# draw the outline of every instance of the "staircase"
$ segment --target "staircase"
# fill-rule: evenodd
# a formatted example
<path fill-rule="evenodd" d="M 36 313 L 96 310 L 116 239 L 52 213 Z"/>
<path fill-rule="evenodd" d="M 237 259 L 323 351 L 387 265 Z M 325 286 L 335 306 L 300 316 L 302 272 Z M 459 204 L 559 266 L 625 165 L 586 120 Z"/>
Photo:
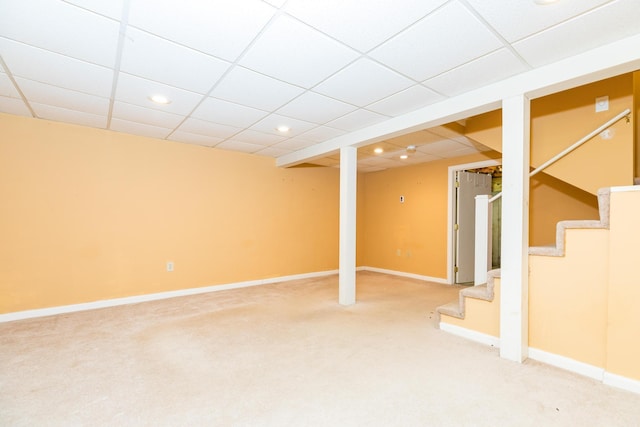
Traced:
<path fill-rule="evenodd" d="M 637 218 L 640 207 L 640 180 L 636 179 L 636 186 L 607 188 L 598 190 L 599 220 L 562 221 L 557 224 L 555 245 L 529 248 L 529 356 L 537 359 L 640 393 L 640 339 L 640 311 L 634 303 L 640 299 L 640 280 L 637 271 L 640 255 L 634 245 L 640 238 L 640 223 Z M 492 342 L 499 344 L 500 328 L 500 269 L 488 272 L 488 283 L 460 290 L 459 300 L 437 308 L 440 328 L 487 343 Z"/>

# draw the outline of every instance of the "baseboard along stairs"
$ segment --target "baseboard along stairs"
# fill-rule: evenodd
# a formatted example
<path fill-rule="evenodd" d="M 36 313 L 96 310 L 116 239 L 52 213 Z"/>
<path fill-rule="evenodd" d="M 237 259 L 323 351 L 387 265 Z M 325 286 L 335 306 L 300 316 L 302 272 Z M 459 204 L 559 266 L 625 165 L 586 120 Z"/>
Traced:
<path fill-rule="evenodd" d="M 640 326 L 640 316 L 627 309 L 624 302 L 640 293 L 633 284 L 629 285 L 629 275 L 633 276 L 633 272 L 622 264 L 627 278 L 620 279 L 620 256 L 625 257 L 628 250 L 625 242 L 640 236 L 640 227 L 635 226 L 634 213 L 640 206 L 640 178 L 634 178 L 634 186 L 606 188 L 597 191 L 599 220 L 571 220 L 558 222 L 556 228 L 556 241 L 554 245 L 529 248 L 529 320 L 529 337 L 530 357 L 541 361 L 561 359 L 570 363 L 550 363 L 559 367 L 580 373 L 586 365 L 591 371 L 603 373 L 589 376 L 604 380 L 611 376 L 624 378 L 626 382 L 624 387 L 614 382 L 602 381 L 640 394 L 640 370 L 630 366 L 629 358 L 640 352 L 639 348 L 630 349 L 627 344 Z M 464 288 L 460 291 L 458 300 L 436 308 L 440 329 L 480 342 L 487 342 L 487 336 L 499 344 L 500 269 L 488 271 L 486 284 Z M 602 261 L 601 267 L 589 257 L 595 253 Z M 576 300 L 576 286 L 587 293 Z M 580 330 L 584 313 L 589 313 L 583 328 L 594 328 Z M 611 223 L 610 209 L 615 209 L 615 223 Z M 550 356 L 543 360 L 535 356 L 537 352 Z M 560 277 L 569 277 L 570 280 L 555 278 L 559 271 L 565 272 Z M 550 299 L 556 301 L 555 305 L 548 303 Z M 612 193 L 616 193 L 616 198 L 612 200 Z"/>

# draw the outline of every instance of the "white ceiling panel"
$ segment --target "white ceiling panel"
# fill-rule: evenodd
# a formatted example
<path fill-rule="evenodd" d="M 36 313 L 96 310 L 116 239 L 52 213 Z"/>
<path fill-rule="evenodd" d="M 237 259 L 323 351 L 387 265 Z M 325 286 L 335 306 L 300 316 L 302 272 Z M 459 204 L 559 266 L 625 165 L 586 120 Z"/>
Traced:
<path fill-rule="evenodd" d="M 395 117 L 428 105 L 443 99 L 443 96 L 438 94 L 427 88 L 421 85 L 415 85 L 413 86 L 367 106 L 367 109 L 388 116 Z"/>
<path fill-rule="evenodd" d="M 122 71 L 141 77 L 202 94 L 208 93 L 213 86 L 231 65 L 229 62 L 221 60 L 192 49 L 181 46 L 177 44 L 133 28 L 128 28 L 125 40 L 120 69 Z"/>
<path fill-rule="evenodd" d="M 113 71 L 108 68 L 78 60 L 62 55 L 16 42 L 0 37 L 0 52 L 10 71 L 15 76 L 50 84 L 56 86 L 108 98 L 110 95 L 113 77 Z"/>
<path fill-rule="evenodd" d="M 145 124 L 173 129 L 180 124 L 184 117 L 179 115 L 174 114 L 158 110 L 146 108 L 118 101 L 115 101 L 113 107 L 112 117 L 129 121 Z"/>
<path fill-rule="evenodd" d="M 13 83 L 7 74 L 0 72 L 0 96 L 16 98 L 20 98 L 20 95 L 16 89 Z"/>
<path fill-rule="evenodd" d="M 161 139 L 166 138 L 172 130 L 166 128 L 144 124 L 124 120 L 115 118 L 112 118 L 110 125 L 110 129 L 115 131 L 122 132 L 144 136 Z"/>
<path fill-rule="evenodd" d="M 440 156 L 444 158 L 453 158 L 468 155 L 475 154 L 479 152 L 480 151 L 472 147 L 466 147 L 456 150 L 448 150 L 439 154 L 439 156 Z"/>
<path fill-rule="evenodd" d="M 443 157 L 448 152 L 466 149 L 471 148 L 456 141 L 445 139 L 442 140 L 423 145 L 417 147 L 417 151 L 424 153 L 438 156 Z"/>
<path fill-rule="evenodd" d="M 269 21 L 276 10 L 271 6 L 259 0 L 208 1 L 194 0 L 131 0 L 128 24 L 228 61 L 235 61 Z"/>
<path fill-rule="evenodd" d="M 323 34 L 285 15 L 281 15 L 270 25 L 240 61 L 240 64 L 256 71 L 306 88 L 310 88 L 345 66 L 358 57 L 357 53 Z"/>
<path fill-rule="evenodd" d="M 276 114 L 271 114 L 250 127 L 250 129 L 255 131 L 274 134 L 274 135 L 283 136 L 287 138 L 297 136 L 317 126 L 316 124 Z M 290 129 L 287 132 L 283 133 L 276 129 L 280 126 L 286 126 Z"/>
<path fill-rule="evenodd" d="M 227 150 L 236 151 L 247 153 L 254 153 L 264 148 L 264 146 L 262 145 L 247 143 L 239 141 L 232 140 L 228 140 L 218 144 L 215 148 Z"/>
<path fill-rule="evenodd" d="M 239 66 L 235 66 L 230 71 L 219 83 L 211 94 L 211 96 L 258 109 L 273 111 L 304 92 L 304 89 L 289 84 L 255 72 Z"/>
<path fill-rule="evenodd" d="M 527 70 L 529 68 L 515 55 L 509 50 L 504 48 L 494 52 L 423 82 L 424 85 L 438 92 L 447 96 L 454 96 L 506 78 Z"/>
<path fill-rule="evenodd" d="M 269 114 L 264 111 L 209 97 L 204 100 L 192 114 L 193 117 L 208 121 L 241 128 L 250 126 Z"/>
<path fill-rule="evenodd" d="M 233 136 L 232 141 L 236 141 L 248 143 L 250 144 L 259 145 L 263 147 L 273 145 L 286 139 L 286 137 L 268 133 L 261 132 L 249 129 L 241 132 Z"/>
<path fill-rule="evenodd" d="M 180 131 L 218 138 L 225 139 L 243 130 L 240 128 L 214 123 L 194 118 L 187 118 L 180 126 L 178 130 Z"/>
<path fill-rule="evenodd" d="M 447 0 L 398 0 L 394 1 L 382 0 L 289 0 L 285 8 L 286 12 L 306 22 L 323 32 L 363 52 L 368 51 L 396 34 L 405 28 L 423 17 Z"/>
<path fill-rule="evenodd" d="M 63 108 L 102 116 L 106 119 L 109 109 L 109 99 L 105 97 L 100 97 L 66 89 L 34 81 L 16 77 L 16 81 L 24 94 L 30 102 L 44 104 Z"/>
<path fill-rule="evenodd" d="M 314 88 L 316 92 L 362 107 L 403 90 L 415 84 L 415 82 L 367 58 L 362 58 L 335 74 Z"/>
<path fill-rule="evenodd" d="M 106 129 L 107 122 L 107 118 L 104 116 L 87 113 L 79 111 L 71 110 L 55 106 L 36 103 L 32 102 L 30 104 L 38 117 L 44 119 L 93 127 Z"/>
<path fill-rule="evenodd" d="M 111 18 L 117 20 L 121 19 L 123 10 L 123 0 L 111 0 L 107 1 L 93 0 L 62 0 L 68 3 L 73 4 L 77 6 Z"/>
<path fill-rule="evenodd" d="M 0 4 L 0 26 L 3 36 L 20 42 L 45 49 L 85 61 L 106 66 L 110 66 L 115 61 L 119 30 L 119 23 L 66 3 L 60 1 L 38 0 L 10 1 L 4 0 Z M 82 37 L 82 43 L 77 42 L 78 37 Z"/>
<path fill-rule="evenodd" d="M 0 112 L 5 113 L 22 116 L 31 117 L 33 116 L 27 107 L 21 99 L 3 96 L 0 95 Z"/>
<path fill-rule="evenodd" d="M 640 33 L 640 0 L 618 0 L 598 9 L 597 13 L 593 12 L 588 13 L 514 44 L 515 49 L 532 65 L 536 67 L 548 64 L 566 57 L 575 55 L 590 49 L 595 48 L 619 39 Z M 603 22 L 611 22 L 611 25 L 603 26 Z M 581 40 L 578 45 L 575 40 Z"/>
<path fill-rule="evenodd" d="M 327 97 L 310 91 L 300 96 L 277 111 L 282 115 L 319 124 L 322 124 L 342 116 L 357 109 L 357 107 Z"/>
<path fill-rule="evenodd" d="M 502 46 L 500 40 L 487 28 L 467 9 L 458 2 L 452 2 L 438 10 L 410 28 L 374 50 L 369 55 L 408 76 L 420 81 L 427 79 L 485 54 Z"/>
<path fill-rule="evenodd" d="M 211 147 L 215 146 L 224 140 L 223 139 L 180 131 L 175 131 L 167 138 L 172 141 L 187 143 L 197 145 Z"/>
<path fill-rule="evenodd" d="M 327 123 L 328 126 L 337 128 L 346 131 L 354 131 L 365 127 L 388 119 L 388 117 L 363 109 L 359 109 L 342 117 Z"/>
<path fill-rule="evenodd" d="M 300 138 L 315 142 L 320 142 L 328 140 L 345 134 L 347 132 L 342 130 L 325 126 L 320 126 L 315 128 L 300 135 Z"/>
<path fill-rule="evenodd" d="M 561 1 L 552 4 L 540 5 L 533 1 L 503 1 L 467 0 L 475 10 L 481 14 L 485 20 L 507 40 L 513 42 L 562 22 L 593 8 L 611 1 L 612 0 L 595 0 Z M 636 8 L 640 6 L 636 1 Z"/>
<path fill-rule="evenodd" d="M 280 148 L 293 151 L 308 147 L 314 145 L 315 143 L 311 141 L 299 138 L 293 138 L 274 144 L 273 147 Z"/>
<path fill-rule="evenodd" d="M 202 99 L 202 95 L 157 82 L 145 79 L 121 72 L 118 77 L 118 82 L 115 99 L 121 101 L 128 103 L 181 115 L 186 115 L 190 113 Z M 155 95 L 162 95 L 168 98 L 171 102 L 168 104 L 158 104 L 150 100 L 150 97 Z"/>
<path fill-rule="evenodd" d="M 290 150 L 279 148 L 272 146 L 261 149 L 254 154 L 272 157 L 278 157 L 292 152 L 292 150 Z"/>

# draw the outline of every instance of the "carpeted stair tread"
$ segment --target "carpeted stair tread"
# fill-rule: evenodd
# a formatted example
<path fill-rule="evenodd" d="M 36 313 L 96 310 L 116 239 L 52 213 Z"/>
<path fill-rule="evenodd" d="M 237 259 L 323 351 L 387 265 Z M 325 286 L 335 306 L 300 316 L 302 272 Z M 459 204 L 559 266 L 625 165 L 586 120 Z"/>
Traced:
<path fill-rule="evenodd" d="M 473 298 L 488 301 L 492 301 L 494 297 L 494 287 L 495 279 L 500 277 L 500 269 L 495 269 L 487 272 L 487 282 L 488 283 L 462 289 L 459 293 L 459 297 L 458 301 L 450 303 L 437 307 L 436 311 L 439 317 L 442 313 L 443 314 L 462 319 L 464 319 L 465 311 L 465 298 Z"/>
<path fill-rule="evenodd" d="M 437 311 L 441 316 L 442 314 L 462 319 L 464 318 L 464 314 L 460 312 L 460 307 L 458 302 L 452 302 L 447 304 L 437 307 Z"/>
<path fill-rule="evenodd" d="M 600 220 L 567 220 L 558 222 L 556 228 L 556 241 L 555 245 L 530 247 L 528 251 L 530 255 L 562 257 L 565 253 L 565 238 L 567 229 L 596 229 L 600 228 L 609 229 L 609 223 L 610 193 L 610 188 L 605 188 L 598 191 L 598 201 Z"/>

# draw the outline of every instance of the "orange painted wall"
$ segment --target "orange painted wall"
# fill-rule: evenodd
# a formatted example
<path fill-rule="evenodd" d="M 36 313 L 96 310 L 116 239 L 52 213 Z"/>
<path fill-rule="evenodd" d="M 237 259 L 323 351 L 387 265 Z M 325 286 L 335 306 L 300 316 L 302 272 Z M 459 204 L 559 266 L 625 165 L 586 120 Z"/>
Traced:
<path fill-rule="evenodd" d="M 0 260 L 0 313 L 63 305 L 158 292 L 336 269 L 338 265 L 339 170 L 332 168 L 277 168 L 273 159 L 46 121 L 0 114 L 0 237 Z M 175 272 L 166 272 L 166 261 L 175 262 Z"/>
<path fill-rule="evenodd" d="M 439 278 L 447 278 L 448 188 L 448 166 L 482 161 L 499 156 L 495 151 L 475 155 L 437 161 L 363 174 L 364 188 L 364 208 L 363 265 Z M 400 195 L 405 196 L 405 201 L 402 205 L 399 201 Z"/>

